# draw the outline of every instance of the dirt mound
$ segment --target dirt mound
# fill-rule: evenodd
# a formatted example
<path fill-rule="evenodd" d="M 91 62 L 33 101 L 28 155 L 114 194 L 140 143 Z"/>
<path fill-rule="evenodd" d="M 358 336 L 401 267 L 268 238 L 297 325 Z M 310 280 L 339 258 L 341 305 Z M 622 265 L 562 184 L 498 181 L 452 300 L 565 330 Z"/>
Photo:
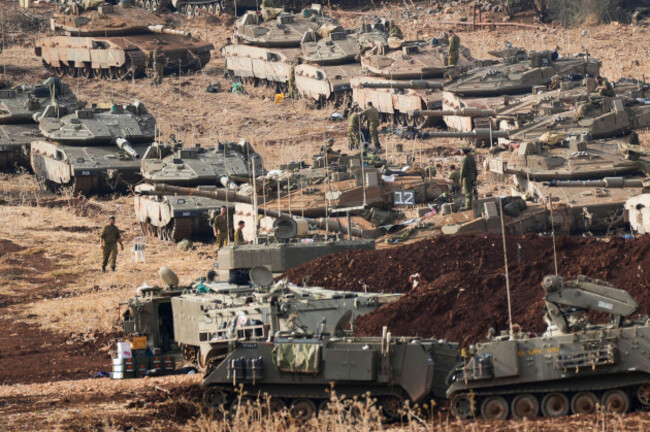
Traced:
<path fill-rule="evenodd" d="M 474 236 L 440 237 L 387 250 L 367 251 L 352 251 L 325 257 L 293 269 L 285 274 L 295 284 L 307 279 L 310 284 L 336 289 L 375 292 L 405 292 L 404 298 L 356 320 L 356 331 L 363 335 L 376 335 L 381 333 L 382 326 L 388 326 L 394 335 L 434 336 L 460 342 L 464 345 L 483 339 L 491 326 L 500 331 L 507 328 L 507 313 L 504 268 L 501 237 L 494 235 Z M 639 302 L 641 314 L 650 312 L 650 276 L 646 273 L 650 267 L 650 236 L 637 239 L 616 238 L 606 241 L 593 238 L 561 237 L 557 239 L 558 265 L 560 276 L 571 277 L 581 274 L 608 281 L 619 288 L 628 290 Z M 509 237 L 507 242 L 513 314 L 513 322 L 530 331 L 539 332 L 544 331 L 542 291 L 540 283 L 544 275 L 554 273 L 552 238 L 530 235 L 519 237 Z M 413 289 L 408 276 L 419 272 L 421 278 L 417 288 Z"/>

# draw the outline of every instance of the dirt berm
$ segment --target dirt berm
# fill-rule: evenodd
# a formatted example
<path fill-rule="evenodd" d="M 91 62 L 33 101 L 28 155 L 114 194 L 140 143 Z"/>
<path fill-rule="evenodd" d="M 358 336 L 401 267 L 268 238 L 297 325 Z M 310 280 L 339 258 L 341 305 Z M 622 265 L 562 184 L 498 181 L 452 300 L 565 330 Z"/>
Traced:
<path fill-rule="evenodd" d="M 375 292 L 402 292 L 407 294 L 400 301 L 383 307 L 357 320 L 355 330 L 360 335 L 380 335 L 382 326 L 387 326 L 393 335 L 413 335 L 441 338 L 466 344 L 484 340 L 490 326 L 500 331 L 507 329 L 507 312 L 502 239 L 499 235 L 476 236 L 440 237 L 385 250 L 346 252 L 321 258 L 293 269 L 285 274 L 292 282 L 299 284 L 306 280 L 311 284 L 333 289 Z M 561 237 L 556 239 L 559 274 L 568 278 L 581 274 L 607 281 L 622 289 L 628 290 L 640 304 L 640 313 L 649 313 L 650 306 L 650 235 L 636 239 L 613 238 L 605 240 L 593 238 Z M 513 321 L 527 331 L 542 332 L 545 328 L 543 317 L 543 291 L 540 285 L 543 276 L 554 273 L 553 245 L 551 237 L 529 236 L 509 237 L 507 243 L 513 314 Z M 414 290 L 410 287 L 409 276 L 416 273 L 421 276 L 419 284 Z"/>

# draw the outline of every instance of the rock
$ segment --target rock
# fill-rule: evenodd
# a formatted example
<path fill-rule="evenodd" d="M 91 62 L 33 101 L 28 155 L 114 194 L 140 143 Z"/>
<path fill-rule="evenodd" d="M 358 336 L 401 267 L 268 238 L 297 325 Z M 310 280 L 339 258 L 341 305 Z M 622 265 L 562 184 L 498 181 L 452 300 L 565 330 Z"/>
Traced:
<path fill-rule="evenodd" d="M 508 16 L 504 16 L 501 21 L 504 22 L 508 22 L 510 21 L 510 17 Z"/>
<path fill-rule="evenodd" d="M 177 249 L 181 251 L 189 251 L 191 248 L 192 250 L 193 245 L 191 241 L 187 239 L 184 239 L 177 243 Z"/>
<path fill-rule="evenodd" d="M 464 16 L 461 16 L 459 19 L 460 22 L 466 22 L 468 21 L 468 17 Z"/>

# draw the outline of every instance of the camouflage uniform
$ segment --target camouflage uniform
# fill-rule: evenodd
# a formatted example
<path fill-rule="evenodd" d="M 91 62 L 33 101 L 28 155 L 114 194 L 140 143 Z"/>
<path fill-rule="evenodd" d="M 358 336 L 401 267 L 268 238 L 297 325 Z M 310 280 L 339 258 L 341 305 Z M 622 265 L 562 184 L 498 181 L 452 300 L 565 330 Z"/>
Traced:
<path fill-rule="evenodd" d="M 159 47 L 156 47 L 153 52 L 153 85 L 160 85 L 162 82 L 164 71 L 165 56 L 164 55 Z"/>
<path fill-rule="evenodd" d="M 394 38 L 404 39 L 404 35 L 399 26 L 398 26 L 394 24 L 390 26 L 390 37 L 396 37 Z"/>
<path fill-rule="evenodd" d="M 226 246 L 228 238 L 228 226 L 226 218 L 220 214 L 217 214 L 212 221 L 212 225 L 216 233 L 216 242 L 219 249 Z"/>
<path fill-rule="evenodd" d="M 460 39 L 455 33 L 449 37 L 448 63 L 446 64 L 449 66 L 453 66 L 457 65 L 459 59 Z"/>
<path fill-rule="evenodd" d="M 465 209 L 472 209 L 473 193 L 474 187 L 476 186 L 477 172 L 476 162 L 473 155 L 470 153 L 465 156 L 460 172 L 460 176 L 465 196 Z"/>
<path fill-rule="evenodd" d="M 245 243 L 245 242 L 242 230 L 241 228 L 237 228 L 234 235 L 234 240 L 235 244 L 241 244 Z"/>
<path fill-rule="evenodd" d="M 288 92 L 287 96 L 290 98 L 296 98 L 297 96 L 297 90 L 295 84 L 295 69 L 296 63 L 292 62 L 288 78 Z"/>
<path fill-rule="evenodd" d="M 372 106 L 365 109 L 361 114 L 362 118 L 364 118 L 368 121 L 369 125 L 369 132 L 372 143 L 376 148 L 381 148 L 378 136 L 378 129 L 380 122 L 380 118 L 379 113 L 375 107 Z"/>
<path fill-rule="evenodd" d="M 454 170 L 450 173 L 448 178 L 452 181 L 452 194 L 456 194 L 460 189 L 460 171 L 456 169 L 457 170 Z"/>
<path fill-rule="evenodd" d="M 612 85 L 611 84 L 607 79 L 603 78 L 602 78 L 599 84 L 599 87 L 606 87 L 603 89 L 599 90 L 598 94 L 601 96 L 606 97 L 615 97 L 616 95 Z"/>
<path fill-rule="evenodd" d="M 349 115 L 348 121 L 348 128 L 347 133 L 349 145 L 349 149 L 351 150 L 359 148 L 360 141 L 360 122 L 358 112 L 354 112 Z"/>
<path fill-rule="evenodd" d="M 104 270 L 107 264 L 110 264 L 111 269 L 115 270 L 118 251 L 118 243 L 121 238 L 120 230 L 114 225 L 108 225 L 104 226 L 100 234 L 101 239 L 103 239 L 102 256 L 102 270 Z"/>

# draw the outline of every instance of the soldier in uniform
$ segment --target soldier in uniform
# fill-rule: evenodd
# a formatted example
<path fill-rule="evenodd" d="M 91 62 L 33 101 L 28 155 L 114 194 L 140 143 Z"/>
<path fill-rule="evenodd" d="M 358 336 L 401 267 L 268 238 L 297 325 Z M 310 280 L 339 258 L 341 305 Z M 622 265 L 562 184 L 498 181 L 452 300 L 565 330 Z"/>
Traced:
<path fill-rule="evenodd" d="M 121 238 L 120 230 L 115 225 L 115 216 L 110 214 L 108 224 L 104 226 L 100 234 L 100 246 L 102 249 L 102 272 L 106 272 L 106 265 L 110 264 L 111 271 L 115 272 L 117 253 L 118 255 L 118 250 L 117 245 L 119 244 L 122 250 L 124 250 L 123 244 Z"/>
<path fill-rule="evenodd" d="M 391 22 L 390 27 L 390 37 L 394 37 L 400 39 L 404 39 L 404 36 L 402 31 L 398 25 Z"/>
<path fill-rule="evenodd" d="M 212 223 L 213 233 L 216 239 L 218 249 L 226 246 L 228 238 L 228 231 L 227 210 L 225 206 L 221 206 L 220 213 L 213 218 Z"/>
<path fill-rule="evenodd" d="M 235 244 L 242 244 L 246 243 L 243 234 L 243 230 L 245 226 L 245 222 L 241 219 L 238 223 L 238 226 L 235 232 L 234 236 L 234 240 Z"/>
<path fill-rule="evenodd" d="M 452 184 L 452 188 L 451 192 L 455 195 L 460 189 L 461 184 L 460 177 L 460 170 L 456 169 L 455 165 L 451 165 L 450 168 L 451 171 L 448 178 L 451 180 Z"/>
<path fill-rule="evenodd" d="M 612 97 L 617 96 L 610 82 L 604 77 L 598 76 L 596 79 L 598 85 L 596 88 L 599 96 L 608 97 Z"/>
<path fill-rule="evenodd" d="M 457 36 L 453 30 L 449 30 L 449 42 L 448 55 L 448 59 L 447 66 L 453 66 L 457 65 L 459 57 L 460 42 L 460 38 Z"/>
<path fill-rule="evenodd" d="M 378 129 L 380 122 L 380 118 L 378 110 L 373 106 L 372 102 L 368 102 L 367 107 L 361 114 L 362 118 L 368 121 L 369 127 L 369 132 L 371 140 L 376 149 L 381 149 L 381 147 L 378 136 Z"/>
<path fill-rule="evenodd" d="M 361 142 L 360 131 L 360 122 L 358 110 L 358 107 L 354 107 L 348 118 L 348 128 L 347 133 L 349 145 L 349 149 L 352 150 L 359 148 L 360 140 Z"/>
<path fill-rule="evenodd" d="M 465 156 L 460 172 L 460 177 L 463 188 L 463 191 L 465 195 L 465 199 L 464 210 L 468 210 L 472 208 L 474 189 L 476 187 L 477 173 L 477 168 L 475 159 L 470 148 L 463 148 L 462 152 Z"/>
<path fill-rule="evenodd" d="M 164 72 L 165 60 L 166 62 L 165 56 L 162 51 L 162 45 L 160 41 L 157 41 L 156 46 L 152 54 L 153 60 L 152 64 L 153 68 L 153 85 L 157 86 L 161 84 Z"/>

